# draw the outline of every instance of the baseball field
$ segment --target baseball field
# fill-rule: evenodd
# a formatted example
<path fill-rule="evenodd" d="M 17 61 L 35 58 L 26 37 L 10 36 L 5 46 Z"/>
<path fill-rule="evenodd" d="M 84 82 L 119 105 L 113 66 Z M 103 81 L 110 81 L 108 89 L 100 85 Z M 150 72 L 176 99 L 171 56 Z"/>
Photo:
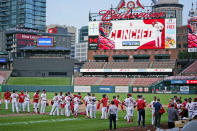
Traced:
<path fill-rule="evenodd" d="M 11 104 L 9 104 L 9 110 L 7 111 L 4 110 L 5 107 L 3 102 L 0 108 L 0 131 L 43 131 L 41 130 L 49 131 L 57 131 L 61 130 L 72 131 L 92 131 L 109 129 L 109 120 L 102 120 L 100 119 L 101 113 L 101 109 L 97 111 L 97 118 L 95 119 L 89 119 L 84 117 L 86 116 L 80 116 L 74 119 L 72 115 L 69 119 L 64 116 L 55 116 L 43 115 L 39 115 L 23 113 L 15 114 L 17 113 L 12 113 L 11 108 Z M 129 127 L 133 126 L 137 126 L 137 112 L 135 108 L 134 117 L 134 122 L 132 123 L 128 123 L 123 119 L 126 113 L 125 111 L 119 111 L 119 119 L 117 122 L 117 128 Z M 166 108 L 170 98 L 171 98 L 175 95 L 172 94 L 142 94 L 145 98 L 148 104 L 152 101 L 154 95 L 161 99 L 161 102 Z M 150 108 L 146 107 L 146 125 L 150 125 L 151 123 L 151 113 Z M 117 94 L 107 94 L 111 100 L 113 95 L 120 95 L 120 99 L 121 101 L 125 99 L 126 98 L 126 94 L 119 94 L 115 93 Z M 163 114 L 161 120 L 162 124 L 167 122 L 167 113 Z M 193 98 L 197 96 L 195 95 L 176 95 L 182 97 L 182 99 L 191 97 Z M 53 93 L 47 93 L 47 99 L 50 101 L 53 97 Z M 81 112 L 85 111 L 85 106 L 81 104 L 80 108 L 80 112 Z M 98 93 L 96 94 L 97 100 L 101 99 L 102 94 Z M 51 108 L 51 106 L 46 107 L 46 112 L 50 112 Z M 137 94 L 133 94 L 133 97 L 136 99 Z M 82 93 L 82 97 L 83 97 L 87 94 L 86 93 Z M 34 93 L 30 93 L 32 99 Z M 32 103 L 31 105 L 31 111 L 33 110 Z"/>

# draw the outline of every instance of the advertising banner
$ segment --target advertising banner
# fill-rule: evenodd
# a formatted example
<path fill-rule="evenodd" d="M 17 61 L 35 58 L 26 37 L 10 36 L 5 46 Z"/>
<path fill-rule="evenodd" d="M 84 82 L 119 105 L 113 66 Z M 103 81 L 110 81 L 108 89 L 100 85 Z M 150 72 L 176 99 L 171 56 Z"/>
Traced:
<path fill-rule="evenodd" d="M 171 84 L 186 84 L 186 80 L 171 80 Z"/>
<path fill-rule="evenodd" d="M 189 94 L 189 86 L 180 86 L 180 93 L 185 94 Z"/>
<path fill-rule="evenodd" d="M 52 47 L 53 45 L 53 38 L 38 38 L 37 42 L 37 46 L 40 47 Z"/>
<path fill-rule="evenodd" d="M 116 86 L 115 89 L 115 93 L 128 93 L 129 89 L 129 87 L 127 86 Z"/>
<path fill-rule="evenodd" d="M 98 92 L 101 93 L 113 93 L 113 88 L 112 90 L 113 86 L 98 86 L 99 90 Z"/>
<path fill-rule="evenodd" d="M 187 80 L 186 83 L 189 84 L 197 84 L 197 80 Z"/>
<path fill-rule="evenodd" d="M 188 25 L 188 52 L 197 52 L 197 27 L 196 29 L 197 18 L 195 17 L 192 18 L 187 21 L 189 22 Z"/>
<path fill-rule="evenodd" d="M 74 86 L 74 92 L 91 92 L 91 87 L 89 86 Z"/>
<path fill-rule="evenodd" d="M 146 19 L 142 20 L 128 20 L 106 21 L 93 21 L 89 22 L 89 49 L 92 50 L 102 49 L 106 50 L 111 49 L 161 49 L 172 48 L 176 48 L 176 19 Z"/>
<path fill-rule="evenodd" d="M 5 58 L 0 58 L 0 63 L 6 63 L 7 61 L 7 59 Z"/>

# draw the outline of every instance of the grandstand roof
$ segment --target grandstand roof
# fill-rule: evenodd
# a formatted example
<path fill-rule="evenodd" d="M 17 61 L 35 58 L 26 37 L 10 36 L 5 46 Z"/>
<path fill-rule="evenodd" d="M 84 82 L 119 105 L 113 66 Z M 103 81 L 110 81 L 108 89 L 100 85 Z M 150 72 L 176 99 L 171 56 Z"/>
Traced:
<path fill-rule="evenodd" d="M 20 50 L 36 50 L 34 51 L 41 50 L 49 50 L 62 51 L 70 51 L 70 49 L 69 48 L 59 47 L 36 47 L 30 46 L 28 47 L 20 48 Z"/>
<path fill-rule="evenodd" d="M 102 57 L 103 58 L 104 57 L 105 58 L 110 56 L 104 55 L 96 55 L 93 57 Z"/>

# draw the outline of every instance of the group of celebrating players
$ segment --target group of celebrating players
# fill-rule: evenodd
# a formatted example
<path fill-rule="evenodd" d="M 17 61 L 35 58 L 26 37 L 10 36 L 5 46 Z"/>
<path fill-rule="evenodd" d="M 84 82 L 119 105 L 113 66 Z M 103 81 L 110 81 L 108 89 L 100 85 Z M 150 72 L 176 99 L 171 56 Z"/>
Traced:
<path fill-rule="evenodd" d="M 51 101 L 52 108 L 49 115 L 64 115 L 67 117 L 71 117 L 71 112 L 75 118 L 79 114 L 84 115 L 88 118 L 96 118 L 96 111 L 99 110 L 101 103 L 102 107 L 101 112 L 102 112 L 101 119 L 107 119 L 107 113 L 109 109 L 111 102 L 106 94 L 103 94 L 102 99 L 98 101 L 94 93 L 90 94 L 89 92 L 83 99 L 80 93 L 76 94 L 73 94 L 69 92 L 64 95 L 61 91 L 59 94 L 55 93 L 53 98 Z M 116 120 L 118 120 L 118 114 L 119 106 L 123 110 L 126 106 L 126 114 L 124 118 L 128 122 L 133 122 L 133 113 L 135 108 L 137 108 L 138 114 L 138 126 L 142 122 L 143 126 L 145 126 L 145 107 L 148 105 L 152 112 L 152 123 L 154 126 L 155 120 L 155 115 L 157 108 L 162 109 L 162 105 L 160 103 L 160 99 L 154 96 L 153 101 L 149 104 L 146 104 L 146 101 L 144 97 L 140 95 L 137 96 L 138 99 L 136 100 L 132 98 L 132 94 L 127 94 L 127 98 L 121 102 L 119 99 L 119 95 L 113 96 L 112 100 L 117 109 L 115 113 L 116 115 Z M 30 96 L 28 91 L 24 94 L 22 90 L 19 94 L 13 91 L 12 95 L 8 90 L 4 94 L 5 109 L 8 110 L 8 105 L 10 101 L 12 104 L 12 112 L 19 112 L 25 112 L 27 108 L 27 113 L 30 113 Z M 191 98 L 185 99 L 182 104 L 181 97 L 176 97 L 176 96 L 171 99 L 168 108 L 172 107 L 173 103 L 175 108 L 181 117 L 187 117 L 189 113 L 189 118 L 193 118 L 197 113 L 197 98 L 195 98 L 193 103 Z M 46 114 L 45 110 L 48 105 L 47 100 L 47 95 L 44 89 L 41 95 L 39 95 L 41 91 L 37 91 L 33 96 L 33 112 L 36 114 Z M 81 105 L 84 104 L 86 108 L 85 112 L 79 113 L 79 105 Z M 39 111 L 39 104 L 41 104 L 41 107 Z M 1 99 L 0 102 L 1 105 Z"/>

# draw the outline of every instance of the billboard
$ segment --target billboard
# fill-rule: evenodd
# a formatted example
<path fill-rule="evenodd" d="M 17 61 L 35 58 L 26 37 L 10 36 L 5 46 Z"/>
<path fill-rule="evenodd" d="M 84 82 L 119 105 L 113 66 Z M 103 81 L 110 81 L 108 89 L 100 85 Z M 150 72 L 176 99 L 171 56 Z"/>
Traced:
<path fill-rule="evenodd" d="M 17 47 L 21 48 L 22 47 L 30 46 L 34 46 L 34 40 L 38 38 L 38 37 L 42 37 L 38 35 L 23 34 L 16 34 L 17 42 Z"/>
<path fill-rule="evenodd" d="M 52 47 L 53 45 L 53 38 L 38 38 L 37 41 L 37 46 L 40 47 Z"/>
<path fill-rule="evenodd" d="M 169 49 L 176 48 L 176 19 L 146 19 L 142 20 L 128 20 L 106 21 L 90 21 L 89 24 L 89 49 L 92 50 L 102 49 L 106 50 L 113 49 L 163 49 Z"/>
<path fill-rule="evenodd" d="M 5 58 L 0 58 L 0 63 L 6 63 L 7 61 L 7 59 Z"/>
<path fill-rule="evenodd" d="M 188 52 L 197 52 L 197 20 L 194 16 L 194 18 L 191 18 L 188 23 Z"/>

